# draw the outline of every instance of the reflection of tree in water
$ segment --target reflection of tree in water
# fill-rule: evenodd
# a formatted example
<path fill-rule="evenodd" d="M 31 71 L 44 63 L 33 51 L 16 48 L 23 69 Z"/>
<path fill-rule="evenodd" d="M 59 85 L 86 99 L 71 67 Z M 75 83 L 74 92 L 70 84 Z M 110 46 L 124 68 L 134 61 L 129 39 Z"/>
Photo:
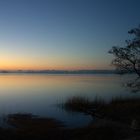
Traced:
<path fill-rule="evenodd" d="M 140 92 L 140 77 L 138 77 L 125 83 L 125 87 L 129 88 L 133 93 L 137 93 Z"/>

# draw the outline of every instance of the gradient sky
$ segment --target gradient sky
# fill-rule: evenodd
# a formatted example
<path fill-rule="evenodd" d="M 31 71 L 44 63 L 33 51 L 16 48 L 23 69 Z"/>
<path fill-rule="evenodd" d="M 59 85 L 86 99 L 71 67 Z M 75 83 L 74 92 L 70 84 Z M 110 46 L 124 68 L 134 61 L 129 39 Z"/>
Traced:
<path fill-rule="evenodd" d="M 137 27 L 140 23 L 140 0 L 0 0 L 0 69 L 69 69 L 67 70 L 76 69 L 111 69 L 110 64 L 112 57 L 108 52 L 111 47 L 115 45 L 123 45 L 125 40 L 129 38 L 128 31 L 134 27 Z"/>

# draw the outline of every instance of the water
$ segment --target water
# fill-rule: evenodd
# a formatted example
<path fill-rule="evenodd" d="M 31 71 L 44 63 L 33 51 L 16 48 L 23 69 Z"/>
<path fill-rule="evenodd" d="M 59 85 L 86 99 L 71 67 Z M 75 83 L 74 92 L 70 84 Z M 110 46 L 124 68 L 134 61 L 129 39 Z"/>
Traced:
<path fill-rule="evenodd" d="M 102 98 L 109 101 L 112 97 L 121 96 L 137 96 L 136 94 L 132 94 L 130 90 L 127 89 L 122 86 L 123 80 L 124 78 L 122 76 L 110 74 L 82 75 L 61 75 L 53 74 L 55 75 L 43 74 L 1 74 L 0 77 L 0 115 L 2 116 L 13 113 L 30 113 L 44 117 L 49 117 L 57 119 L 63 122 L 66 126 L 71 127 L 77 127 L 86 125 L 93 119 L 89 116 L 86 116 L 81 113 L 70 113 L 61 109 L 56 105 L 63 102 L 70 97 L 76 96 L 80 96 L 87 97 L 91 99 L 97 97 Z"/>

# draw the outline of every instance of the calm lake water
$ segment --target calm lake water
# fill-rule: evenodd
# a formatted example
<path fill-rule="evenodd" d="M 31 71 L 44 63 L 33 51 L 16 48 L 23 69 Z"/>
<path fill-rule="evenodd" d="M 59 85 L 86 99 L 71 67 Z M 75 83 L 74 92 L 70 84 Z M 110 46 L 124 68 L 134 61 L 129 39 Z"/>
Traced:
<path fill-rule="evenodd" d="M 56 105 L 63 102 L 70 97 L 76 96 L 80 96 L 87 97 L 91 99 L 97 97 L 102 98 L 109 101 L 112 97 L 121 96 L 129 96 L 133 97 L 139 94 L 133 94 L 130 90 L 123 87 L 122 85 L 125 78 L 124 76 L 115 75 L 111 74 L 106 74 L 84 75 L 61 75 L 53 74 L 55 75 L 43 74 L 0 74 L 0 116 L 6 115 L 12 113 L 30 113 L 44 117 L 48 117 L 55 118 L 63 122 L 66 126 L 71 127 L 76 127 L 88 124 L 92 119 L 90 116 L 86 116 L 82 114 L 78 113 L 70 113 L 63 110 Z"/>

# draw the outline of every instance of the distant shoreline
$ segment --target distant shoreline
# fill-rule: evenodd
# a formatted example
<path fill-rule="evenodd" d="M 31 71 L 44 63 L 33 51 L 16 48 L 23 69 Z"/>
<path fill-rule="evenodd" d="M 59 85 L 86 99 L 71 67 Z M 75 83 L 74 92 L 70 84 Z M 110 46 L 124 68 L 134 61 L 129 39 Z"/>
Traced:
<path fill-rule="evenodd" d="M 29 74 L 27 73 L 36 74 L 114 74 L 118 73 L 114 70 L 0 70 L 0 73 L 3 73 L 1 74 L 6 73 L 22 73 L 20 74 L 24 73 L 22 74 L 26 73 Z"/>

